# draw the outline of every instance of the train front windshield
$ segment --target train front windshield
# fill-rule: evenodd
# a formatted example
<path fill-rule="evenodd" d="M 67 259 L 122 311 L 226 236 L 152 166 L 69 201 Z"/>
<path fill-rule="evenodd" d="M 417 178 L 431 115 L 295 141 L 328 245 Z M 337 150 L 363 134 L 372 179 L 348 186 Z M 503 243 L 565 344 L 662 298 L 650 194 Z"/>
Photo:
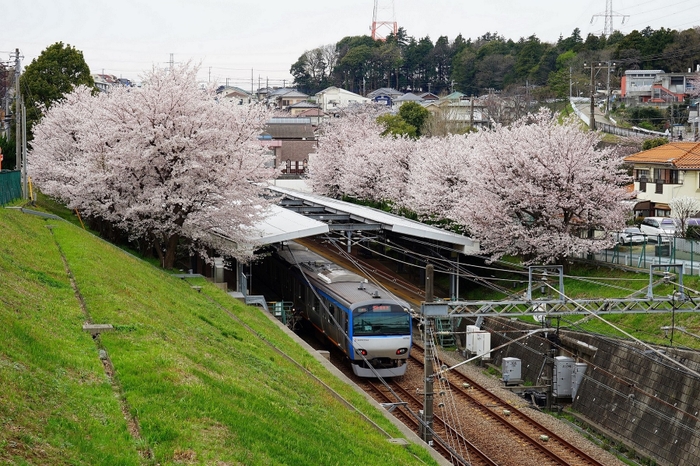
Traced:
<path fill-rule="evenodd" d="M 409 314 L 401 306 L 394 304 L 374 304 L 366 306 L 359 307 L 353 310 L 353 336 L 409 335 L 411 332 L 411 319 Z"/>

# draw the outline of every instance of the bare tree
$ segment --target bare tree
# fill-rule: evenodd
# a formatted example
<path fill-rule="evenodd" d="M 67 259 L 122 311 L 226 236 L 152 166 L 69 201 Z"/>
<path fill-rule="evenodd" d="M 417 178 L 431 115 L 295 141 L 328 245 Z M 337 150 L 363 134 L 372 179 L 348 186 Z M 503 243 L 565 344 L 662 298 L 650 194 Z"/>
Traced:
<path fill-rule="evenodd" d="M 700 201 L 696 198 L 688 196 L 681 197 L 675 198 L 668 203 L 671 208 L 671 216 L 676 224 L 677 229 L 676 232 L 678 236 L 685 237 L 687 227 L 688 219 L 700 211 Z"/>

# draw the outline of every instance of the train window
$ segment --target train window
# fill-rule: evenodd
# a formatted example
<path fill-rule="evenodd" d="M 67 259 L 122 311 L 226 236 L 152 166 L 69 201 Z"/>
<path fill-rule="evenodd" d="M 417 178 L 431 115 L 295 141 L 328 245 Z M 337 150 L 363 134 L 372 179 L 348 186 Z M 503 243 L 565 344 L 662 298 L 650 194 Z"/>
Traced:
<path fill-rule="evenodd" d="M 383 305 L 371 305 L 355 309 L 353 313 L 353 336 L 382 335 L 406 335 L 410 334 L 411 319 L 409 315 L 399 306 L 391 304 Z"/>

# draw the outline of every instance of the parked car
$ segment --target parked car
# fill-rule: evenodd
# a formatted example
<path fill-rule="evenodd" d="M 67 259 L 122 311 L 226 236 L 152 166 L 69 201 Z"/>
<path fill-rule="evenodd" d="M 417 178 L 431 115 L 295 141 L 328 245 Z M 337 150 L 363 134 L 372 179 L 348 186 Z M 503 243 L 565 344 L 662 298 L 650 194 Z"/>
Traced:
<path fill-rule="evenodd" d="M 623 245 L 643 244 L 648 241 L 647 235 L 642 232 L 639 227 L 628 227 L 619 232 L 612 233 L 613 239 Z"/>
<path fill-rule="evenodd" d="M 671 237 L 675 236 L 676 230 L 676 226 L 674 221 L 672 218 L 664 217 L 648 217 L 643 219 L 639 227 L 642 232 L 647 235 L 650 241 L 657 242 L 669 242 Z"/>

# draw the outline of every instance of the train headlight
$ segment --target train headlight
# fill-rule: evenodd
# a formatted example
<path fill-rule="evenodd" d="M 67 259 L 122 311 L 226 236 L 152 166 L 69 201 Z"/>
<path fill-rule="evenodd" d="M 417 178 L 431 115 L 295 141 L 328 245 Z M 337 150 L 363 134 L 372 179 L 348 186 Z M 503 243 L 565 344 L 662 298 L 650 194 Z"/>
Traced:
<path fill-rule="evenodd" d="M 355 351 L 359 354 L 364 355 L 362 356 L 367 356 L 368 353 L 367 350 L 363 349 L 358 349 Z"/>
<path fill-rule="evenodd" d="M 402 355 L 407 353 L 408 349 L 406 348 L 400 348 L 396 350 L 396 354 L 398 355 Z"/>

